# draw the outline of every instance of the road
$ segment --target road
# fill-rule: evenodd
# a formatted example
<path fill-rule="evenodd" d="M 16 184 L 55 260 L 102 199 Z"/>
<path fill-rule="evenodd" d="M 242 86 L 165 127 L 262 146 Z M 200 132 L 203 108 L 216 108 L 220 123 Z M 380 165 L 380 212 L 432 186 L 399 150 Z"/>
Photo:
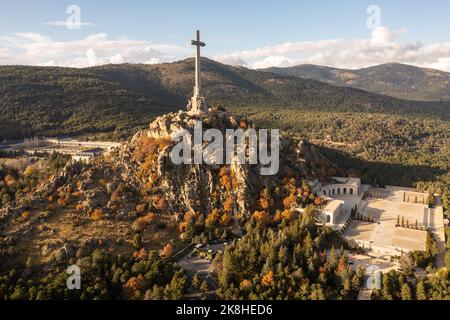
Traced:
<path fill-rule="evenodd" d="M 201 281 L 206 281 L 210 290 L 207 294 L 214 294 L 219 285 L 213 275 L 213 261 L 201 257 L 197 254 L 192 254 L 195 252 L 195 248 L 191 248 L 190 250 L 187 250 L 177 257 L 176 262 L 183 270 L 185 270 L 189 277 L 193 277 L 196 273 Z M 213 252 L 218 251 L 222 251 L 225 249 L 227 242 L 222 243 L 217 243 L 208 245 L 202 249 L 207 251 L 212 250 Z M 196 298 L 200 293 L 192 293 L 194 294 L 187 295 L 186 298 Z"/>

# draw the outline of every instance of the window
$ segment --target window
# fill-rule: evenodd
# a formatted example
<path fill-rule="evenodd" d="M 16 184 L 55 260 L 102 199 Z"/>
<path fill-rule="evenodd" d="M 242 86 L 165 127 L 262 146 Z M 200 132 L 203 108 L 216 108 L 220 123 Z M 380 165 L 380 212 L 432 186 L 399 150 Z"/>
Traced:
<path fill-rule="evenodd" d="M 339 187 L 337 190 L 338 195 L 342 194 L 341 193 L 341 189 Z"/>
<path fill-rule="evenodd" d="M 352 194 L 354 193 L 352 187 L 350 190 L 350 195 L 354 195 Z"/>
<path fill-rule="evenodd" d="M 326 223 L 330 223 L 331 221 L 331 217 L 332 216 L 328 215 L 326 217 Z"/>
<path fill-rule="evenodd" d="M 343 190 L 343 194 L 346 195 L 347 193 L 347 188 L 344 188 Z"/>

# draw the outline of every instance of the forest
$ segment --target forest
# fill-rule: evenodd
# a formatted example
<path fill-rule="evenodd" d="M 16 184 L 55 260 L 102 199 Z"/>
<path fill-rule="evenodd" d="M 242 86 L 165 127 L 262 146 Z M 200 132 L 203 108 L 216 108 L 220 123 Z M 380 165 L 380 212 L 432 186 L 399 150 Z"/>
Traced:
<path fill-rule="evenodd" d="M 282 128 L 285 134 L 300 139 L 306 139 L 315 144 L 320 146 L 320 151 L 334 163 L 347 170 L 348 174 L 361 177 L 364 182 L 375 186 L 396 185 L 411 187 L 419 186 L 421 190 L 426 190 L 431 183 L 434 189 L 441 194 L 449 190 L 450 178 L 450 124 L 446 120 L 430 117 L 403 116 L 374 113 L 367 113 L 363 115 L 358 113 L 301 111 L 294 108 L 276 108 L 246 107 L 244 108 L 230 108 L 233 112 L 246 115 L 260 127 Z"/>

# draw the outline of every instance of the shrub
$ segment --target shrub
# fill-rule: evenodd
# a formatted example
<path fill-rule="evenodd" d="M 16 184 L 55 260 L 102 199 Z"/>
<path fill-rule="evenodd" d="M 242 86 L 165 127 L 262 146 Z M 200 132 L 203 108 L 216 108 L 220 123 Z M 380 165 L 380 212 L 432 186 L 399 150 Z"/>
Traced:
<path fill-rule="evenodd" d="M 30 212 L 28 211 L 24 211 L 23 213 L 22 211 L 21 217 L 25 220 L 29 218 L 30 214 Z"/>
<path fill-rule="evenodd" d="M 101 219 L 103 214 L 101 210 L 100 209 L 96 209 L 89 214 L 92 220 L 97 221 Z"/>

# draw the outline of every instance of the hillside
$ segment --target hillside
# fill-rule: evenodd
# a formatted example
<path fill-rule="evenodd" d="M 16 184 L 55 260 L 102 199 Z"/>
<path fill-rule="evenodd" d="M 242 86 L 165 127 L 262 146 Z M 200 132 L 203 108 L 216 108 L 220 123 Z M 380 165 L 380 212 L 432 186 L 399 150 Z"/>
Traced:
<path fill-rule="evenodd" d="M 0 139 L 14 139 L 37 135 L 77 135 L 86 133 L 115 131 L 115 137 L 127 137 L 137 129 L 142 127 L 162 113 L 177 110 L 184 107 L 193 87 L 193 58 L 169 64 L 147 65 L 112 65 L 82 69 L 45 67 L 7 66 L 0 67 L 0 120 L 2 124 L 0 131 Z M 301 79 L 221 64 L 205 58 L 203 62 L 204 92 L 211 106 L 219 103 L 224 106 L 256 106 L 279 107 L 290 106 L 300 110 L 310 110 L 341 112 L 363 112 L 397 114 L 419 114 L 423 116 L 437 116 L 448 119 L 450 106 L 450 102 L 412 102 L 365 92 L 357 89 L 337 87 L 312 80 Z"/>
<path fill-rule="evenodd" d="M 390 63 L 356 70 L 342 69 L 311 65 L 302 65 L 284 68 L 273 68 L 263 69 L 265 71 L 283 75 L 307 79 L 311 79 L 337 86 L 358 88 L 369 92 L 396 97 L 402 99 L 422 101 L 446 101 L 450 100 L 450 74 L 442 71 L 395 63 Z"/>

